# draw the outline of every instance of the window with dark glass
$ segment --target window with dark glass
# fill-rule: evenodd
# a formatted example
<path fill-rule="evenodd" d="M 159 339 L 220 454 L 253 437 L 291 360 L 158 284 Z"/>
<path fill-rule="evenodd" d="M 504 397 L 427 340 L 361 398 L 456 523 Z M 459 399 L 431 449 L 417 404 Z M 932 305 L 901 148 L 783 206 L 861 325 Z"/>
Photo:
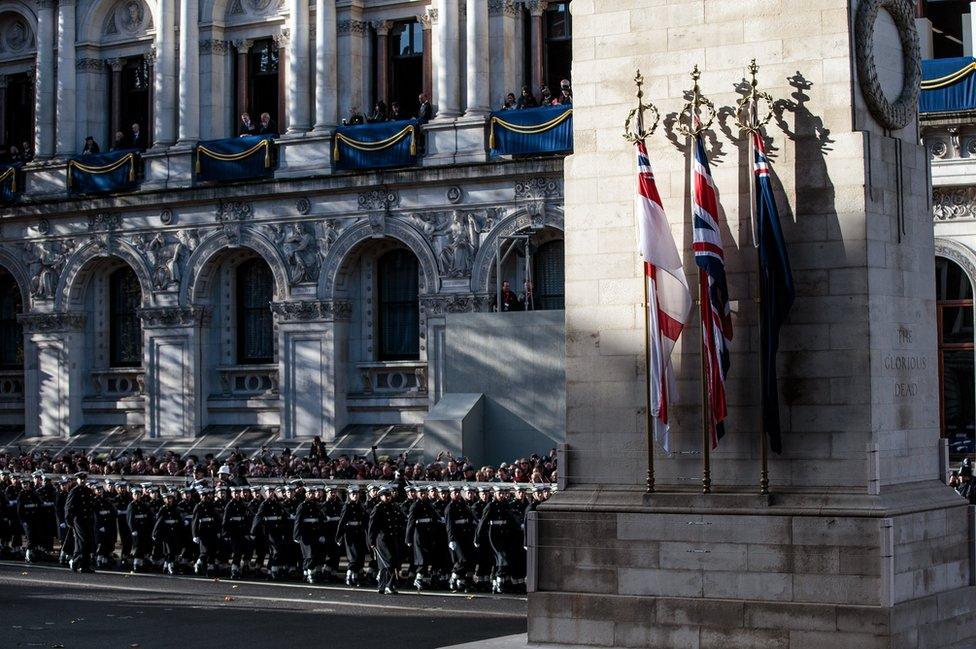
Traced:
<path fill-rule="evenodd" d="M 948 438 L 951 456 L 954 462 L 976 452 L 976 387 L 976 370 L 973 316 L 974 312 L 973 287 L 967 275 L 956 263 L 943 258 L 936 258 L 936 284 L 940 396 L 940 419 L 942 436 Z"/>
<path fill-rule="evenodd" d="M 572 21 L 568 1 L 558 3 L 550 3 L 544 15 L 545 45 L 545 72 L 544 79 L 548 84 L 553 95 L 558 97 L 561 79 L 571 79 L 572 47 Z"/>
<path fill-rule="evenodd" d="M 565 305 L 564 290 L 564 242 L 560 239 L 541 244 L 532 259 L 533 269 L 534 306 L 538 309 L 563 309 Z"/>
<path fill-rule="evenodd" d="M 273 318 L 270 306 L 273 296 L 273 277 L 266 263 L 260 259 L 253 259 L 240 264 L 236 273 L 237 301 L 237 363 L 243 365 L 272 363 L 274 355 L 273 332 Z"/>
<path fill-rule="evenodd" d="M 21 326 L 16 317 L 22 310 L 21 294 L 15 280 L 8 272 L 0 270 L 0 369 L 19 369 L 23 367 L 23 339 Z"/>
<path fill-rule="evenodd" d="M 423 88 L 423 49 L 424 43 L 422 25 L 416 21 L 396 23 L 389 35 L 390 40 L 389 47 L 390 57 L 389 66 L 389 89 L 379 89 L 379 98 L 389 97 L 389 103 L 398 102 L 403 116 L 407 118 L 415 116 L 419 107 L 418 97 Z"/>
<path fill-rule="evenodd" d="M 142 358 L 142 339 L 141 324 L 138 313 L 141 302 L 141 291 L 137 277 L 132 269 L 127 266 L 114 271 L 109 278 L 110 359 L 111 367 L 123 367 L 140 366 Z"/>
<path fill-rule="evenodd" d="M 132 124 L 139 124 L 141 136 L 146 140 L 139 146 L 150 146 L 153 130 L 150 117 L 152 80 L 152 68 L 144 56 L 125 58 L 120 74 L 110 75 L 110 103 L 118 113 L 113 120 L 116 129 L 124 134 L 124 146 L 131 146 Z M 111 133 L 107 142 L 102 142 L 102 148 L 107 151 L 112 145 L 115 133 Z M 115 83 L 119 84 L 117 106 L 114 98 L 116 89 L 111 87 Z"/>
<path fill-rule="evenodd" d="M 29 147 L 33 148 L 33 134 L 32 130 L 34 105 L 33 85 L 30 80 L 27 73 L 7 74 L 7 86 L 3 93 L 5 108 L 3 112 L 4 123 L 1 125 L 0 142 L 7 152 L 10 146 L 15 146 L 21 151 L 24 142 L 28 143 Z"/>
<path fill-rule="evenodd" d="M 411 360 L 419 358 L 419 270 L 416 258 L 410 251 L 399 249 L 385 254 L 377 261 L 377 271 L 379 360 Z"/>
<path fill-rule="evenodd" d="M 254 125 L 260 124 L 260 114 L 267 112 L 275 123 L 279 124 L 279 52 L 277 44 L 271 39 L 254 42 L 248 54 L 248 106 Z"/>

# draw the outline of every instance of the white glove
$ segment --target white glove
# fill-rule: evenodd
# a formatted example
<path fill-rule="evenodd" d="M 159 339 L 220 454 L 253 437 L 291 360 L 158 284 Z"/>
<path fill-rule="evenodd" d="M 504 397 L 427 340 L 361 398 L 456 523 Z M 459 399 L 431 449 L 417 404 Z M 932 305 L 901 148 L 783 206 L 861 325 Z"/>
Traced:
<path fill-rule="evenodd" d="M 200 538 L 198 537 L 193 537 L 192 541 L 193 541 L 194 544 L 199 544 L 200 542 Z"/>
<path fill-rule="evenodd" d="M 452 551 L 457 551 L 458 546 L 456 542 L 452 541 L 450 542 L 449 543 L 449 549 Z"/>
<path fill-rule="evenodd" d="M 324 536 L 320 536 L 319 538 L 319 542 L 320 544 L 324 544 L 326 542 L 326 538 Z"/>
<path fill-rule="evenodd" d="M 102 527 L 97 530 L 101 533 L 105 533 L 106 529 L 103 527 Z"/>
<path fill-rule="evenodd" d="M 480 548 L 480 544 L 476 542 L 473 543 L 473 544 L 475 548 Z"/>
<path fill-rule="evenodd" d="M 132 534 L 133 538 L 140 536 L 138 535 L 140 534 L 136 531 L 132 531 Z"/>

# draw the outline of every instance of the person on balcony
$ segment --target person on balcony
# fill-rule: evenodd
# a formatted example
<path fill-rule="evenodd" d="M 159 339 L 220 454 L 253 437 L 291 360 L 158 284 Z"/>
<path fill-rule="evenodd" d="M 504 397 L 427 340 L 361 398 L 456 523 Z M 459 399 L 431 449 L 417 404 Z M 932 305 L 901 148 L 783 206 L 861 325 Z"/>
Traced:
<path fill-rule="evenodd" d="M 505 98 L 503 105 L 502 104 L 501 110 L 513 110 L 517 108 L 517 101 L 514 93 L 508 93 Z"/>
<path fill-rule="evenodd" d="M 21 159 L 23 162 L 27 162 L 31 161 L 34 157 L 34 151 L 29 142 L 25 140 L 22 144 L 20 148 Z"/>
<path fill-rule="evenodd" d="M 539 106 L 547 106 L 551 105 L 554 99 L 548 85 L 547 84 L 543 84 L 540 89 L 540 93 Z"/>
<path fill-rule="evenodd" d="M 406 119 L 402 113 L 401 108 L 399 102 L 393 101 L 390 106 L 389 121 L 398 121 Z"/>
<path fill-rule="evenodd" d="M 507 280 L 502 283 L 501 299 L 498 307 L 498 311 L 505 312 L 520 311 L 524 311 L 524 304 L 517 294 L 511 290 L 511 283 Z"/>
<path fill-rule="evenodd" d="M 277 126 L 271 118 L 269 113 L 263 112 L 260 117 L 261 121 L 256 130 L 256 134 L 261 135 L 269 135 L 278 136 L 278 131 Z"/>
<path fill-rule="evenodd" d="M 417 115 L 417 118 L 420 123 L 427 123 L 432 117 L 432 107 L 429 99 L 425 93 L 420 93 L 418 98 L 419 104 Z"/>
<path fill-rule="evenodd" d="M 115 133 L 110 150 L 111 151 L 115 151 L 125 149 L 127 146 L 124 133 L 120 130 Z"/>
<path fill-rule="evenodd" d="M 537 107 L 539 104 L 531 92 L 529 86 L 525 85 L 521 89 L 521 94 L 516 103 L 516 109 L 523 109 Z M 547 87 L 543 86 L 544 90 Z"/>
<path fill-rule="evenodd" d="M 91 155 L 100 153 L 100 147 L 92 136 L 90 135 L 85 138 L 83 150 L 81 155 Z"/>
<path fill-rule="evenodd" d="M 24 161 L 23 155 L 16 145 L 11 145 L 9 148 L 7 158 L 7 162 L 13 164 L 19 163 Z"/>
<path fill-rule="evenodd" d="M 373 111 L 366 121 L 369 123 L 376 123 L 388 121 L 388 112 L 387 107 L 384 101 L 380 100 L 374 105 Z"/>
<path fill-rule="evenodd" d="M 254 135 L 256 130 L 255 126 L 252 121 L 249 113 L 243 112 L 241 115 L 241 120 L 239 128 L 239 136 L 242 137 Z"/>
<path fill-rule="evenodd" d="M 358 106 L 353 106 L 350 112 L 350 117 L 343 122 L 347 125 L 360 125 L 365 123 L 365 119 L 363 115 L 360 111 Z"/>
<path fill-rule="evenodd" d="M 141 131 L 139 123 L 133 123 L 131 127 L 131 132 L 129 144 L 129 148 L 136 149 L 140 151 L 145 151 L 147 147 L 146 144 L 145 137 Z"/>

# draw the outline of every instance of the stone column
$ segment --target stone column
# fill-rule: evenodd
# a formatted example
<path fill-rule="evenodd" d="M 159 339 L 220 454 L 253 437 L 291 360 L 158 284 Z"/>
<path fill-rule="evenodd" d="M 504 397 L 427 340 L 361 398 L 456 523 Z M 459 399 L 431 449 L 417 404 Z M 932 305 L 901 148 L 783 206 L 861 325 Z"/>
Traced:
<path fill-rule="evenodd" d="M 437 86 L 438 92 L 437 119 L 452 119 L 461 115 L 460 96 L 460 76 L 459 63 L 460 49 L 459 26 L 459 0 L 437 0 L 438 51 L 437 55 Z"/>
<path fill-rule="evenodd" d="M 145 381 L 146 432 L 153 438 L 171 438 L 196 436 L 202 428 L 202 384 L 199 363 L 203 323 L 209 314 L 206 310 L 193 307 L 158 307 L 139 310 L 143 328 Z"/>
<path fill-rule="evenodd" d="M 389 104 L 389 81 L 388 77 L 389 67 L 389 32 L 394 23 L 392 20 L 375 21 L 373 25 L 376 32 L 376 54 L 375 58 L 376 76 L 376 101 L 382 100 Z"/>
<path fill-rule="evenodd" d="M 466 80 L 467 84 L 466 101 L 466 116 L 485 116 L 490 110 L 489 86 L 489 20 L 488 5 L 485 0 L 467 0 L 466 31 L 466 53 L 467 63 Z"/>
<path fill-rule="evenodd" d="M 525 5 L 529 8 L 531 17 L 531 50 L 532 92 L 537 95 L 544 81 L 543 76 L 544 57 L 543 28 L 543 15 L 548 5 L 548 0 L 527 0 Z"/>
<path fill-rule="evenodd" d="M 111 96 L 110 117 L 110 128 L 109 141 L 110 145 L 113 140 L 117 131 L 122 130 L 121 117 L 121 91 L 123 60 L 120 58 L 107 59 L 106 63 L 110 71 Z"/>
<path fill-rule="evenodd" d="M 364 101 L 366 97 L 365 89 L 364 58 L 364 42 L 367 31 L 367 23 L 356 19 L 338 21 L 337 33 L 338 60 L 342 62 L 338 69 L 339 107 L 339 119 L 347 118 L 353 108 L 365 110 Z"/>
<path fill-rule="evenodd" d="M 344 353 L 339 347 L 351 313 L 351 304 L 346 301 L 304 301 L 273 303 L 272 308 L 277 322 L 279 358 L 279 381 L 282 405 L 281 429 L 284 437 L 289 438 L 319 435 L 326 441 L 332 441 L 345 425 L 346 419 L 345 395 L 345 375 L 341 363 Z"/>
<path fill-rule="evenodd" d="M 82 355 L 85 348 L 84 331 L 85 315 L 77 313 L 42 313 L 38 314 L 25 314 L 18 317 L 23 327 L 28 343 L 25 347 L 25 394 L 26 408 L 25 431 L 36 432 L 42 436 L 66 438 L 83 425 L 82 402 L 84 380 Z"/>
<path fill-rule="evenodd" d="M 284 132 L 288 124 L 287 103 L 286 99 L 287 93 L 287 89 L 286 85 L 287 77 L 285 73 L 288 67 L 288 52 L 287 48 L 289 37 L 287 30 L 283 30 L 282 32 L 274 36 L 273 39 L 277 48 L 279 68 L 278 79 L 278 124 L 279 132 Z M 260 122 L 259 115 L 256 123 Z"/>
<path fill-rule="evenodd" d="M 65 156 L 75 153 L 78 149 L 76 138 L 76 107 L 75 103 L 76 93 L 75 44 L 75 0 L 59 0 L 58 7 L 57 65 L 56 96 L 56 155 Z"/>
<path fill-rule="evenodd" d="M 51 158 L 54 154 L 55 118 L 55 84 L 54 37 L 55 29 L 54 0 L 37 0 L 37 44 L 35 86 L 35 132 L 34 145 L 36 157 L 40 159 Z"/>
<path fill-rule="evenodd" d="M 177 96 L 176 52 L 173 26 L 175 21 L 175 0 L 159 0 L 159 22 L 156 26 L 155 48 L 156 52 L 153 73 L 153 148 L 157 149 L 169 147 L 176 142 L 175 132 Z"/>
<path fill-rule="evenodd" d="M 198 0 L 181 0 L 180 4 L 179 61 L 179 115 L 178 142 L 182 145 L 194 145 L 200 138 L 200 66 L 198 16 Z"/>
<path fill-rule="evenodd" d="M 229 95 L 226 90 L 233 85 L 232 75 L 231 44 L 226 40 L 207 37 L 199 41 L 200 67 L 199 87 L 200 109 L 200 138 L 205 140 L 236 135 L 236 126 L 240 115 L 231 116 L 236 107 L 236 96 Z"/>
<path fill-rule="evenodd" d="M 524 82 L 522 68 L 523 48 L 511 46 L 518 42 L 516 29 L 518 12 L 514 0 L 493 0 L 489 2 L 490 42 L 489 48 L 490 58 L 489 66 L 490 76 L 490 106 L 496 108 L 501 106 L 507 93 L 512 92 L 518 95 Z"/>
<path fill-rule="evenodd" d="M 309 13 L 307 0 L 288 0 L 289 13 L 288 24 L 289 37 L 286 44 L 287 56 L 287 105 L 286 112 L 288 116 L 287 134 L 298 134 L 307 132 L 311 126 L 310 120 L 309 73 Z"/>
<path fill-rule="evenodd" d="M 423 58 L 422 62 L 423 72 L 423 93 L 432 101 L 433 86 L 432 65 L 432 42 L 431 33 L 432 19 L 430 10 L 428 9 L 417 18 L 422 26 L 423 42 Z"/>
<path fill-rule="evenodd" d="M 315 70 L 316 76 L 315 99 L 315 125 L 313 130 L 317 132 L 327 131 L 336 125 L 338 110 L 337 37 L 337 24 L 335 0 L 316 0 L 316 51 Z"/>
<path fill-rule="evenodd" d="M 9 139 L 6 132 L 6 106 L 7 100 L 6 96 L 7 92 L 8 79 L 7 75 L 0 74 L 0 141 L 9 143 Z M 21 146 L 17 143 L 18 148 Z"/>
<path fill-rule="evenodd" d="M 251 39 L 241 39 L 233 41 L 237 54 L 237 63 L 236 67 L 237 85 L 237 92 L 236 113 L 234 117 L 235 130 L 242 113 L 249 111 L 248 100 L 248 56 L 249 50 L 253 43 Z M 259 121 L 259 116 L 252 115 L 252 121 Z"/>

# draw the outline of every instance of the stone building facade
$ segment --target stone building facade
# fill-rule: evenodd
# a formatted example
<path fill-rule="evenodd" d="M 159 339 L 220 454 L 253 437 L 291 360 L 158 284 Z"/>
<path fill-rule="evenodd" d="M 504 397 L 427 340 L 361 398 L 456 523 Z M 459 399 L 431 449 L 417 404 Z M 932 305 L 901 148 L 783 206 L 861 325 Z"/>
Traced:
<path fill-rule="evenodd" d="M 0 209 L 0 321 L 4 341 L 0 377 L 0 425 L 32 435 L 59 436 L 116 427 L 143 427 L 150 437 L 171 438 L 254 426 L 280 430 L 282 437 L 321 435 L 332 441 L 347 425 L 420 424 L 445 392 L 444 344 L 446 315 L 491 310 L 496 292 L 496 246 L 511 235 L 527 235 L 536 260 L 562 272 L 562 157 L 488 158 L 485 118 L 518 85 L 563 77 L 569 64 L 557 58 L 568 33 L 552 27 L 568 16 L 567 3 L 467 0 L 400 1 L 392 0 L 216 0 L 166 0 L 43 0 L 34 4 L 10 0 L 0 8 L 0 94 L 0 120 L 8 143 L 29 142 L 36 155 L 23 169 L 25 184 L 19 203 Z M 427 153 L 413 168 L 335 172 L 330 164 L 334 130 L 354 107 L 365 109 L 380 99 L 414 102 L 421 91 L 433 97 L 434 117 L 425 127 Z M 225 184 L 195 183 L 192 159 L 197 141 L 236 135 L 238 113 L 271 111 L 283 134 L 277 141 L 278 166 L 269 179 Z M 141 121 L 149 138 L 139 190 L 97 197 L 73 197 L 65 193 L 66 160 L 90 133 L 104 146 L 132 121 Z M 532 271 L 522 258 L 511 257 L 501 271 L 518 288 Z M 555 307 L 561 299 L 560 276 L 550 286 Z M 29 96 L 27 118 L 12 100 Z"/>

